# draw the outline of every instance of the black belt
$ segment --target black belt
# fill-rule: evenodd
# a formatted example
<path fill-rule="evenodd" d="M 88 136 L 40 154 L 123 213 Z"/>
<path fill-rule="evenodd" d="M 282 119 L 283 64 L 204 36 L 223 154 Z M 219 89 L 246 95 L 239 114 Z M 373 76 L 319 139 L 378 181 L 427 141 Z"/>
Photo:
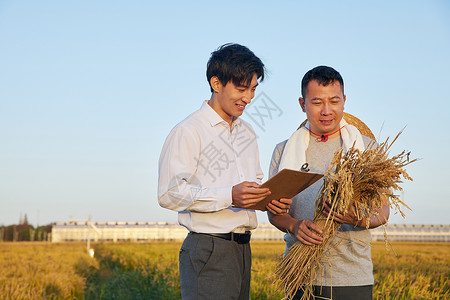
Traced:
<path fill-rule="evenodd" d="M 215 237 L 222 238 L 222 239 L 234 241 L 238 243 L 239 244 L 245 244 L 249 243 L 251 237 L 251 233 L 250 231 L 246 231 L 248 232 L 242 234 L 238 233 L 230 232 L 232 233 L 199 233 L 202 234 L 209 235 Z"/>

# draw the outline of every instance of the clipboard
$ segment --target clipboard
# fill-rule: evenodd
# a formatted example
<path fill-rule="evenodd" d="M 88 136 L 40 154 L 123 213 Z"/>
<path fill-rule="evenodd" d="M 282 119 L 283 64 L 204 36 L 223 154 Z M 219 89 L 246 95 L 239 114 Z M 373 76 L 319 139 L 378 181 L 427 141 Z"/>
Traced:
<path fill-rule="evenodd" d="M 261 185 L 262 188 L 270 188 L 271 194 L 253 206 L 248 209 L 266 211 L 266 205 L 273 200 L 278 200 L 281 198 L 291 198 L 293 197 L 323 177 L 323 174 L 300 171 L 288 169 L 282 169 L 281 171 Z"/>

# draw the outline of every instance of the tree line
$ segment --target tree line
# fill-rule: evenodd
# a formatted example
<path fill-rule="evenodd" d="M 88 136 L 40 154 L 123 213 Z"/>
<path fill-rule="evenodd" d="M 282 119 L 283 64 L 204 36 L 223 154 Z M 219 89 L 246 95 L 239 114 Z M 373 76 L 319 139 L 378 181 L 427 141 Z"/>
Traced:
<path fill-rule="evenodd" d="M 0 241 L 51 241 L 51 232 L 52 224 L 34 227 L 33 225 L 29 224 L 27 219 L 27 215 L 25 214 L 24 218 L 20 217 L 19 224 L 15 224 L 6 226 L 0 226 Z"/>

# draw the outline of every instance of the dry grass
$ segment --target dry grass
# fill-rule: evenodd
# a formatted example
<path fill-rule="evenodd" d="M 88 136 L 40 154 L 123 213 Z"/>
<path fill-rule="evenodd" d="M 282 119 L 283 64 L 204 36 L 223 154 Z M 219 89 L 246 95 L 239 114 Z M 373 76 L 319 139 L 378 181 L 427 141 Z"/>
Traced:
<path fill-rule="evenodd" d="M 90 258 L 86 256 L 85 244 L 75 243 L 52 244 L 48 243 L 0 243 L 0 299 L 100 299 L 104 296 L 113 295 L 109 288 L 99 285 L 91 286 L 93 289 L 83 295 L 86 279 L 76 270 L 80 268 L 80 260 L 90 263 Z M 374 299 L 450 299 L 450 243 L 391 242 L 397 256 L 381 242 L 374 242 L 371 247 L 375 281 L 374 290 Z M 150 269 L 157 265 L 156 269 L 166 281 L 166 286 L 159 288 L 153 284 L 152 280 L 132 282 L 126 281 L 133 288 L 128 288 L 125 299 L 180 299 L 179 292 L 178 260 L 177 256 L 181 243 L 177 242 L 171 243 L 156 242 L 149 244 L 131 243 L 94 245 L 99 263 L 103 260 L 115 261 L 139 274 L 143 268 Z M 252 241 L 252 262 L 251 299 L 282 299 L 283 293 L 274 282 L 274 269 L 284 249 L 284 242 Z M 178 296 L 171 298 L 162 296 L 161 289 L 173 287 Z M 139 298 L 143 290 L 153 289 L 158 294 L 153 298 Z M 124 274 L 111 272 L 110 276 L 119 277 L 113 282 L 117 284 Z M 89 270 L 98 268 L 98 264 Z M 89 280 L 101 280 L 94 277 Z"/>
<path fill-rule="evenodd" d="M 86 255 L 85 244 L 76 243 L 66 244 L 55 244 L 44 242 L 22 242 L 20 243 L 0 243 L 0 299 L 84 299 L 85 279 L 77 273 L 77 268 L 82 264 L 88 265 L 94 262 Z"/>
<path fill-rule="evenodd" d="M 391 242 L 393 248 L 395 253 L 390 249 L 387 251 L 383 242 L 372 242 L 372 257 L 374 268 L 374 275 L 375 281 L 373 299 L 450 299 L 450 243 L 396 242 Z"/>
<path fill-rule="evenodd" d="M 321 275 L 320 266 L 320 260 L 324 259 L 323 255 L 341 224 L 333 220 L 333 214 L 326 215 L 322 213 L 325 201 L 330 203 L 331 210 L 339 214 L 348 214 L 351 209 L 359 224 L 368 227 L 371 217 L 381 218 L 378 212 L 388 200 L 391 207 L 398 211 L 404 216 L 402 207 L 407 207 L 393 191 L 401 190 L 400 184 L 404 179 L 411 180 L 404 167 L 415 161 L 408 158 L 410 154 L 404 151 L 397 155 L 389 157 L 389 150 L 400 134 L 400 132 L 391 143 L 389 139 L 378 145 L 371 144 L 362 152 L 353 147 L 345 153 L 341 150 L 336 152 L 332 162 L 324 178 L 324 182 L 316 200 L 316 212 L 313 220 L 322 230 L 323 241 L 320 245 L 308 246 L 298 242 L 292 246 L 287 254 L 277 266 L 276 271 L 280 287 L 285 290 L 286 298 L 292 298 L 298 289 L 302 288 L 304 292 L 303 299 L 308 299 L 312 294 L 312 282 Z M 388 220 L 380 220 L 382 224 Z"/>

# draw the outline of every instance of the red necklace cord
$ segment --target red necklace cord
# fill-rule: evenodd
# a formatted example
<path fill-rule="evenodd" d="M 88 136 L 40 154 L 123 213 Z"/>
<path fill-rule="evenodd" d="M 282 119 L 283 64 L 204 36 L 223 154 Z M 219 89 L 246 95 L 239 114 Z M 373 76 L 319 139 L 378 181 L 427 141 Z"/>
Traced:
<path fill-rule="evenodd" d="M 330 134 L 326 135 L 318 135 L 313 132 L 308 128 L 309 132 L 315 136 L 317 136 L 316 141 L 319 142 L 324 142 L 328 141 L 328 137 L 338 132 L 344 127 L 345 127 L 345 125 L 343 126 L 336 131 Z"/>

